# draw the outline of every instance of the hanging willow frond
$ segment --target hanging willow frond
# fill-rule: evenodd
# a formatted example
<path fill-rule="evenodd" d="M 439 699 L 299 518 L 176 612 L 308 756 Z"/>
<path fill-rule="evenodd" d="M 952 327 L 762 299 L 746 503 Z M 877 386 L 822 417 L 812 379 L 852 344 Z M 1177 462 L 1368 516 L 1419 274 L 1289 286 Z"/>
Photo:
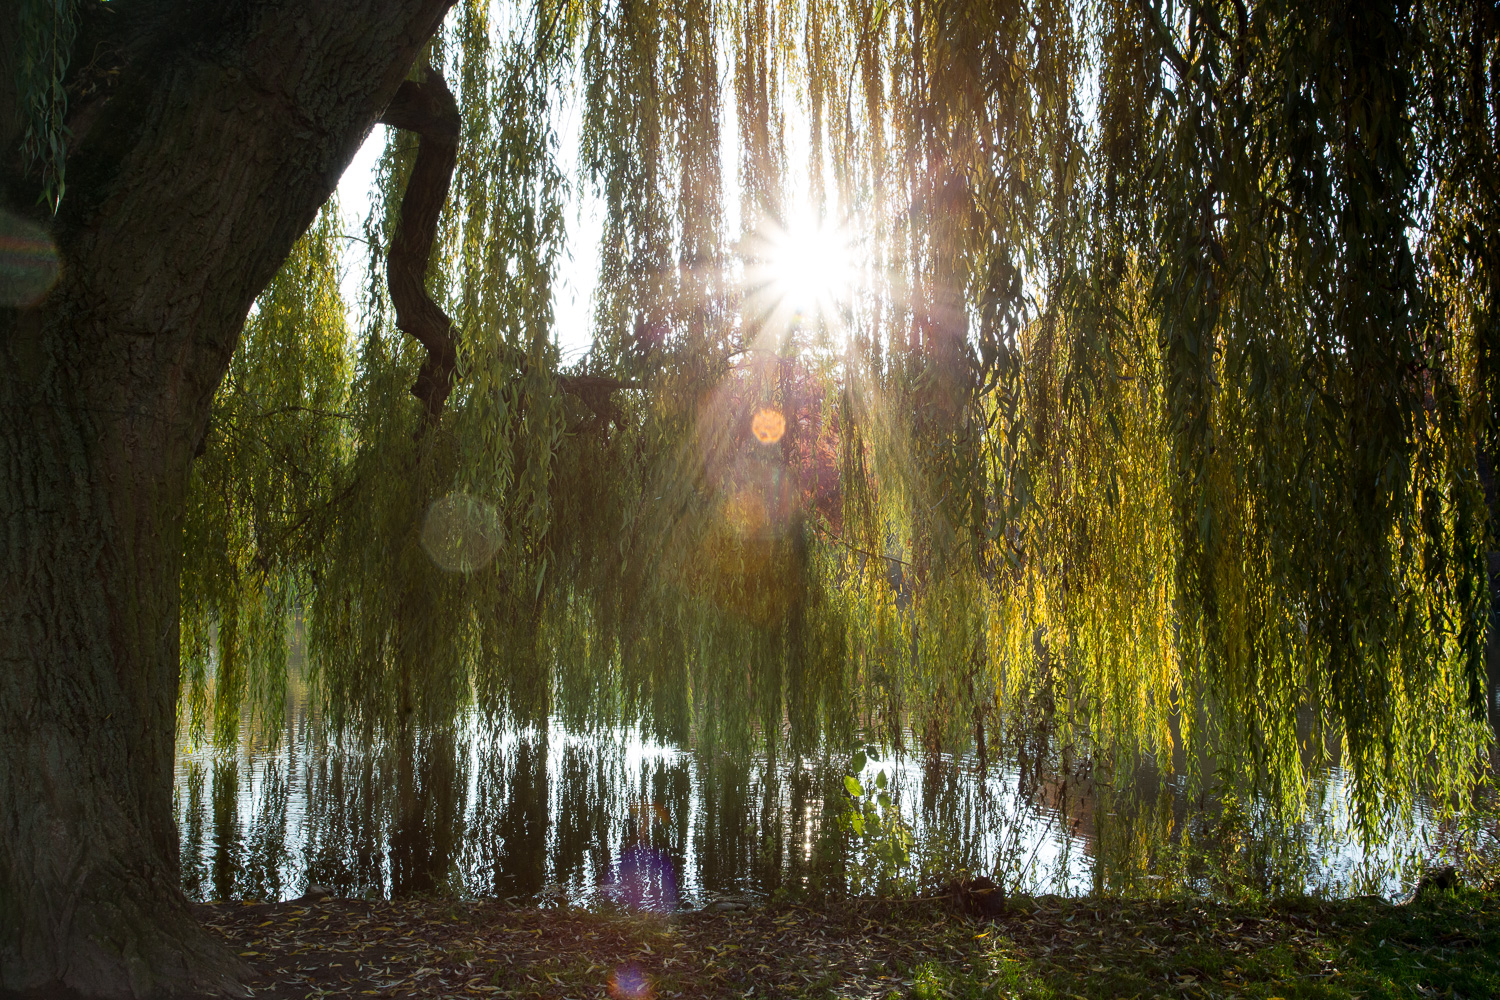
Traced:
<path fill-rule="evenodd" d="M 300 606 L 323 705 L 335 720 L 374 731 L 437 722 L 471 706 L 496 723 L 640 724 L 663 738 L 802 751 L 872 733 L 934 750 L 996 740 L 1038 717 L 1091 752 L 1186 760 L 1193 780 L 1259 788 L 1284 820 L 1300 815 L 1310 774 L 1336 756 L 1348 767 L 1367 833 L 1407 810 L 1421 788 L 1463 801 L 1489 733 L 1483 723 L 1495 432 L 1491 404 L 1500 196 L 1494 177 L 1500 46 L 1492 16 L 1467 4 L 1203 3 L 910 0 L 879 4 L 757 0 L 489 3 L 460 3 L 432 48 L 433 80 L 455 81 L 453 183 L 428 245 L 411 239 L 401 196 L 420 184 L 427 146 L 391 131 L 366 232 L 373 251 L 362 339 L 338 337 L 317 290 L 327 226 L 316 227 L 258 306 L 205 447 L 188 539 L 189 692 L 206 691 L 209 624 L 217 623 L 216 698 L 267 670 L 237 655 L 241 623 Z M 604 207 L 593 351 L 565 371 L 553 339 L 553 293 L 573 185 L 590 187 Z M 816 308 L 791 301 L 785 248 L 810 234 L 853 255 Z M 275 323 L 302 309 L 329 330 L 327 359 L 267 364 Z M 344 416 L 327 424 L 254 418 L 248 401 L 294 385 Z M 426 295 L 452 347 L 413 344 L 403 294 L 377 280 L 383 266 Z M 566 106 L 583 119 L 578 177 L 567 174 L 557 125 Z"/>

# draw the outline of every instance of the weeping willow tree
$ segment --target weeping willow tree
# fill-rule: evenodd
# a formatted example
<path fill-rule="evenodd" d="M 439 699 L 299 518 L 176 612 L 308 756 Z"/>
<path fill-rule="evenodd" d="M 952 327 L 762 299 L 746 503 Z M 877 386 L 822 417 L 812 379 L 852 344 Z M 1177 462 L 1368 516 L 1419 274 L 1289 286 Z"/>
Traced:
<path fill-rule="evenodd" d="M 1483 750 L 1493 482 L 1500 26 L 1486 5 L 901 1 L 338 2 L 293 15 L 275 4 L 27 1 L 3 21 L 7 297 L 0 312 L 5 449 L 0 780 L 0 985 L 125 994 L 234 978 L 172 888 L 171 751 L 175 724 L 228 741 L 248 711 L 274 730 L 286 690 L 288 617 L 301 616 L 320 705 L 335 724 L 372 739 L 440 726 L 471 707 L 496 724 L 640 725 L 665 738 L 801 753 L 870 732 L 936 749 L 993 742 L 1025 715 L 1118 757 L 1179 752 L 1194 776 L 1257 789 L 1285 820 L 1296 819 L 1320 751 L 1344 760 L 1367 833 L 1400 816 L 1422 789 L 1462 806 Z M 603 204 L 592 351 L 566 366 L 553 329 L 571 199 L 585 189 Z M 326 202 L 343 166 L 376 120 L 389 126 L 372 209 L 357 240 Z M 341 300 L 340 268 L 364 266 L 361 301 Z M 569 112 L 583 121 L 577 149 L 558 128 Z"/>
<path fill-rule="evenodd" d="M 502 723 L 644 724 L 663 737 L 804 747 L 866 727 L 944 747 L 981 735 L 1030 698 L 1112 749 L 1162 751 L 1176 738 L 1300 799 L 1310 737 L 1341 744 L 1373 819 L 1425 782 L 1459 788 L 1482 736 L 1486 524 L 1480 317 L 1451 214 L 1474 206 L 1447 190 L 1449 72 L 1423 59 L 1464 58 L 1453 28 L 1425 10 L 1346 18 L 1335 12 L 1120 8 L 778 5 L 496 9 L 473 3 L 433 42 L 428 80 L 453 79 L 462 135 L 426 278 L 454 339 L 449 393 L 438 412 L 418 398 L 434 350 L 403 330 L 384 273 L 424 139 L 392 130 L 367 231 L 372 279 L 356 336 L 329 287 L 339 236 L 328 223 L 312 229 L 262 299 L 241 347 L 246 372 L 223 386 L 188 520 L 214 542 L 189 548 L 186 630 L 196 651 L 219 629 L 218 724 L 237 724 L 239 694 L 260 683 L 273 708 L 284 658 L 246 622 L 282 624 L 295 602 L 307 617 L 313 667 L 336 719 L 382 730 L 445 720 L 470 701 Z M 578 367 L 561 370 L 549 321 L 568 184 L 591 185 L 605 204 L 594 349 Z M 838 285 L 797 303 L 786 266 L 803 242 L 848 259 Z M 584 115 L 580 177 L 560 168 L 559 107 L 573 103 Z M 326 345 L 318 361 L 270 330 Z M 244 433 L 268 442 L 255 458 L 233 442 Z M 251 412 L 248 399 L 304 401 Z M 313 393 L 349 399 L 337 414 Z"/>

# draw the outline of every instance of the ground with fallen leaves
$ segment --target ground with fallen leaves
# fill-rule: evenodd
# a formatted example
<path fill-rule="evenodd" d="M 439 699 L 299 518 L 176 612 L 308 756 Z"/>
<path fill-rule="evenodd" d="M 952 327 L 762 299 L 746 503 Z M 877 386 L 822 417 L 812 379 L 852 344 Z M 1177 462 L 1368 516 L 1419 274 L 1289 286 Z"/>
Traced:
<path fill-rule="evenodd" d="M 1042 898 L 1013 900 L 1005 917 L 976 921 L 942 901 L 856 900 L 770 904 L 737 912 L 656 914 L 525 908 L 492 902 L 325 900 L 310 904 L 211 903 L 203 914 L 256 972 L 249 985 L 260 998 L 383 997 L 532 997 L 565 998 L 775 997 L 1058 998 L 1173 997 L 1258 998 L 1500 997 L 1500 900 L 1493 894 L 1464 890 L 1429 894 L 1408 906 L 1392 907 L 1369 899 L 1333 902 L 1298 900 L 1260 906 L 1228 906 L 1192 900 L 1142 901 Z"/>

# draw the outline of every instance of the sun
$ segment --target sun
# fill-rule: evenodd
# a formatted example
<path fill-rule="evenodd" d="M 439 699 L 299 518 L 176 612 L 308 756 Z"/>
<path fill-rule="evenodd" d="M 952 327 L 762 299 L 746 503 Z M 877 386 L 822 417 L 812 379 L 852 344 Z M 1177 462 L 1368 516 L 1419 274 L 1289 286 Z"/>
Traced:
<path fill-rule="evenodd" d="M 756 283 L 774 309 L 802 316 L 819 315 L 826 319 L 837 318 L 855 290 L 856 274 L 851 237 L 843 227 L 795 222 L 786 228 L 774 227 L 764 234 L 761 249 L 762 260 L 755 270 Z"/>

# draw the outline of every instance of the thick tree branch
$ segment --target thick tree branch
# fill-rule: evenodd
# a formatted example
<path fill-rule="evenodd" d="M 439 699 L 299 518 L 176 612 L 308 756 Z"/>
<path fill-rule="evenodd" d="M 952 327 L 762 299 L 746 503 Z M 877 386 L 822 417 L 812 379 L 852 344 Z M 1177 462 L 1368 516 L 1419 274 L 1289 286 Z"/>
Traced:
<path fill-rule="evenodd" d="M 578 397 L 594 414 L 593 426 L 601 426 L 607 423 L 619 424 L 623 416 L 612 395 L 615 391 L 623 389 L 643 389 L 643 384 L 633 381 L 624 381 L 610 377 L 593 375 L 559 375 L 557 379 L 559 385 L 566 393 Z"/>
<path fill-rule="evenodd" d="M 430 68 L 424 81 L 404 81 L 379 121 L 415 133 L 419 136 L 418 152 L 402 201 L 400 215 L 387 260 L 388 287 L 396 310 L 397 327 L 423 344 L 428 354 L 411 391 L 425 405 L 429 419 L 436 422 L 452 389 L 456 357 L 451 320 L 425 290 L 425 276 L 440 216 L 448 196 L 456 161 L 460 119 L 456 101 L 440 73 Z"/>

